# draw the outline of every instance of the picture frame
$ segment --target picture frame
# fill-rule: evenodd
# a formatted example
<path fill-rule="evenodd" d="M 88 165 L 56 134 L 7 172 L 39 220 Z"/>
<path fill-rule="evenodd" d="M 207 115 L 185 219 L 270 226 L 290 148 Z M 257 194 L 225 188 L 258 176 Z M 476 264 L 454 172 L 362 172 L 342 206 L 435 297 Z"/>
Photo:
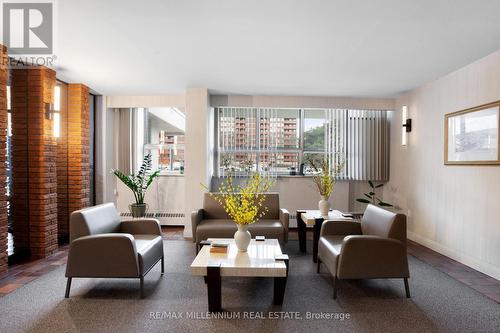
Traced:
<path fill-rule="evenodd" d="M 500 101 L 499 101 L 451 113 L 445 115 L 444 128 L 444 165 L 500 165 L 500 136 L 499 132 L 500 124 Z"/>

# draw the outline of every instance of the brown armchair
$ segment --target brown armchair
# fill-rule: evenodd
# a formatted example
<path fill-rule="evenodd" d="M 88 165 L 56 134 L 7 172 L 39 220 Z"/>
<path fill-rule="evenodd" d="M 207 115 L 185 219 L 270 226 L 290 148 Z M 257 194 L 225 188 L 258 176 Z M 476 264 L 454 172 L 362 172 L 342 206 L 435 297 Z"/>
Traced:
<path fill-rule="evenodd" d="M 404 278 L 406 297 L 410 297 L 408 281 L 409 275 L 406 247 L 406 216 L 402 214 L 396 214 L 373 205 L 368 205 L 361 222 L 349 221 L 325 221 L 322 226 L 318 248 L 318 263 L 317 270 L 319 274 L 321 262 L 325 265 L 334 278 L 334 299 L 336 299 L 338 279 L 363 279 L 386 278 Z"/>
<path fill-rule="evenodd" d="M 67 284 L 65 298 L 69 297 L 72 278 L 136 278 L 140 279 L 141 298 L 143 294 L 144 277 L 157 262 L 161 261 L 161 273 L 164 274 L 164 257 L 162 237 L 159 222 L 155 219 L 137 219 L 121 222 L 113 203 L 107 203 L 72 212 L 70 219 L 70 246 L 66 270 Z"/>

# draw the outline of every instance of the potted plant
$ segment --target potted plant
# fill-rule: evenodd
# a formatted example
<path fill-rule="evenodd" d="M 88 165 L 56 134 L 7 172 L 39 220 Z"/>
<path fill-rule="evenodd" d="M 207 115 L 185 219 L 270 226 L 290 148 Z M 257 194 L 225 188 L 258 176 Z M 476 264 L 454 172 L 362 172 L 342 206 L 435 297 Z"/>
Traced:
<path fill-rule="evenodd" d="M 330 163 L 328 159 L 324 158 L 320 161 L 316 161 L 312 158 L 308 158 L 307 161 L 314 173 L 312 178 L 317 187 L 319 193 L 321 197 L 321 199 L 318 204 L 319 209 L 322 217 L 327 217 L 330 207 L 329 199 L 334 189 L 338 175 L 342 169 L 345 163 L 337 161 L 335 167 L 333 168 L 330 167 Z"/>
<path fill-rule="evenodd" d="M 265 194 L 274 183 L 268 177 L 264 177 L 254 172 L 248 179 L 244 185 L 233 185 L 233 178 L 230 172 L 228 176 L 220 185 L 217 194 L 209 192 L 210 196 L 223 208 L 231 219 L 236 223 L 238 229 L 234 235 L 234 239 L 237 247 L 240 252 L 246 252 L 252 236 L 248 230 L 248 226 L 256 222 L 269 210 L 264 204 L 265 198 Z M 202 184 L 207 191 L 209 189 Z"/>
<path fill-rule="evenodd" d="M 370 187 L 370 189 L 369 193 L 363 193 L 366 198 L 357 198 L 356 201 L 362 203 L 370 203 L 374 205 L 377 205 L 381 207 L 395 207 L 391 204 L 383 201 L 378 197 L 376 193 L 377 189 L 381 188 L 385 185 L 383 183 L 377 184 L 376 186 L 372 180 L 368 180 L 368 183 Z"/>
<path fill-rule="evenodd" d="M 136 218 L 145 216 L 147 209 L 147 205 L 144 201 L 145 195 L 147 190 L 153 181 L 159 174 L 161 170 L 152 171 L 152 161 L 151 154 L 147 154 L 144 158 L 141 166 L 137 174 L 126 175 L 121 170 L 112 170 L 113 174 L 119 179 L 133 192 L 135 199 L 135 203 L 130 204 L 129 207 L 132 216 Z"/>

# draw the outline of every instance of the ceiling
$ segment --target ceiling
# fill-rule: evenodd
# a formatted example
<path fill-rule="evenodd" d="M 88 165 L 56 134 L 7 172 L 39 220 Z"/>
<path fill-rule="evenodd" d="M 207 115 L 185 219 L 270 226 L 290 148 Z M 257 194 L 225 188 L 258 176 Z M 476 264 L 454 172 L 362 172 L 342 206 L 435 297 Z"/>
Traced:
<path fill-rule="evenodd" d="M 183 93 L 186 87 L 208 87 L 212 93 L 267 95 L 294 95 L 392 97 L 450 72 L 500 49 L 500 0 L 329 0 L 299 0 L 211 1 L 177 0 L 126 1 L 117 0 L 58 0 L 57 5 L 56 48 L 58 77 L 70 82 L 83 82 L 99 93 L 109 95 L 142 95 Z"/>

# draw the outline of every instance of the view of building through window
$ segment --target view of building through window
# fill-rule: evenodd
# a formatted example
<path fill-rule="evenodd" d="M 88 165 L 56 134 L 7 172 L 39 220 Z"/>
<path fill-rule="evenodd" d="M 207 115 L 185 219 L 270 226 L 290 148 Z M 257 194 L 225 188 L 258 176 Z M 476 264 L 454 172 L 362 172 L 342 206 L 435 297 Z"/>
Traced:
<path fill-rule="evenodd" d="M 160 169 L 162 173 L 177 174 L 184 174 L 185 128 L 185 116 L 181 111 L 174 108 L 151 108 L 146 110 L 145 116 L 146 118 L 146 129 L 145 137 L 144 154 L 151 153 L 153 162 L 153 169 Z"/>
<path fill-rule="evenodd" d="M 239 173 L 254 171 L 266 172 L 279 174 L 298 173 L 305 153 L 311 153 L 320 154 L 324 153 L 324 138 L 325 110 L 319 109 L 315 110 L 252 108 L 219 108 L 218 113 L 219 129 L 219 170 L 222 175 L 230 170 Z M 305 128 L 301 137 L 301 127 Z"/>

